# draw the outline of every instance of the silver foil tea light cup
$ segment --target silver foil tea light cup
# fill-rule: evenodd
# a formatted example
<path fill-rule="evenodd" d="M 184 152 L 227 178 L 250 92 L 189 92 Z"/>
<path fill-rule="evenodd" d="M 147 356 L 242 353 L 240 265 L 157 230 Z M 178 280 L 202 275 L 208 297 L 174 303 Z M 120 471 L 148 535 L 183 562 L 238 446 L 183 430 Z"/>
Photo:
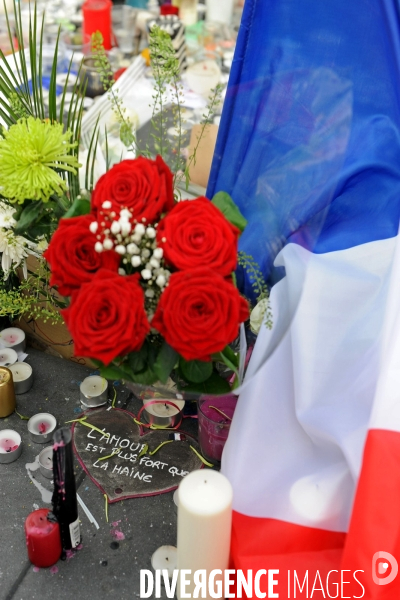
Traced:
<path fill-rule="evenodd" d="M 22 450 L 22 442 L 21 437 L 16 431 L 9 429 L 5 429 L 0 431 L 0 463 L 6 464 L 13 462 L 18 459 L 21 454 Z"/>
<path fill-rule="evenodd" d="M 25 333 L 22 329 L 14 327 L 10 327 L 0 331 L 0 344 L 6 348 L 11 348 L 17 352 L 24 352 L 26 347 L 26 338 Z"/>
<path fill-rule="evenodd" d="M 17 394 L 22 394 L 28 392 L 32 386 L 33 382 L 33 372 L 32 367 L 28 363 L 22 362 L 17 362 L 12 365 L 11 364 L 9 368 L 12 374 L 15 392 Z"/>
<path fill-rule="evenodd" d="M 38 458 L 39 462 L 39 471 L 45 478 L 49 479 L 53 479 L 53 445 L 45 447 L 40 453 Z"/>
<path fill-rule="evenodd" d="M 108 381 L 100 376 L 95 375 L 85 378 L 80 385 L 80 400 L 82 405 L 86 408 L 95 408 L 106 404 L 108 399 Z"/>
<path fill-rule="evenodd" d="M 52 441 L 54 432 L 57 426 L 57 422 L 55 417 L 49 413 L 38 413 L 30 418 L 27 425 L 30 437 L 33 442 L 38 443 L 46 443 Z"/>

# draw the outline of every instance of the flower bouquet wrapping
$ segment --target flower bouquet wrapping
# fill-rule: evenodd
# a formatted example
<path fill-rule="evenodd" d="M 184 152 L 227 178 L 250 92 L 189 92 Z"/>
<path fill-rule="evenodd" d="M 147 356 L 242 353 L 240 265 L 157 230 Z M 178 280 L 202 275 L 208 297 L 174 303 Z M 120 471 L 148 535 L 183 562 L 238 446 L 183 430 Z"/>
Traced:
<path fill-rule="evenodd" d="M 99 179 L 92 193 L 89 213 L 61 220 L 45 254 L 51 269 L 51 283 L 62 294 L 70 298 L 70 305 L 62 312 L 75 344 L 75 353 L 80 356 L 89 357 L 97 363 L 103 376 L 110 379 L 121 379 L 147 388 L 159 383 L 168 384 L 169 398 L 177 392 L 216 394 L 229 392 L 238 377 L 239 358 L 230 346 L 238 336 L 240 324 L 249 319 L 248 301 L 241 296 L 235 284 L 234 270 L 238 259 L 238 238 L 246 222 L 229 196 L 219 192 L 212 201 L 202 197 L 191 200 L 175 201 L 172 174 L 161 157 L 154 160 L 142 157 L 123 161 L 113 167 Z M 220 373 L 225 367 L 231 371 L 231 382 Z"/>

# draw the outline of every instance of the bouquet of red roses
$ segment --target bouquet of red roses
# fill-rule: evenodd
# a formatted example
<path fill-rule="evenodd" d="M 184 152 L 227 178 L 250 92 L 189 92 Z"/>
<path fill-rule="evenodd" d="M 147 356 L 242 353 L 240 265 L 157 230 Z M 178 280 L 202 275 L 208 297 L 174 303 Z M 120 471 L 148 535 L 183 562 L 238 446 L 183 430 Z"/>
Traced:
<path fill-rule="evenodd" d="M 229 345 L 238 336 L 239 326 L 249 315 L 248 304 L 236 287 L 233 273 L 236 267 L 238 238 L 246 223 L 232 199 L 225 193 L 218 193 L 212 201 L 203 197 L 175 202 L 172 173 L 159 155 L 154 161 L 143 157 L 121 161 L 100 178 L 93 191 L 87 214 L 61 219 L 45 255 L 51 269 L 51 284 L 57 286 L 59 293 L 71 299 L 63 315 L 74 341 L 76 355 L 93 358 L 105 377 L 150 385 L 158 381 L 165 383 L 172 373 L 179 386 L 194 391 L 201 385 L 201 391 L 220 393 L 229 391 L 229 384 L 219 376 L 214 364 L 220 361 L 236 372 L 238 362 Z"/>

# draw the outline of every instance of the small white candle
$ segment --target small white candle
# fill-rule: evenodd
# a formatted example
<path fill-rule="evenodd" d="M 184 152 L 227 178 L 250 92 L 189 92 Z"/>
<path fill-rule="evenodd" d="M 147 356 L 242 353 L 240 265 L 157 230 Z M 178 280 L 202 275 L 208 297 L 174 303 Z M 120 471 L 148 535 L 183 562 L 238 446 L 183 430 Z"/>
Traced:
<path fill-rule="evenodd" d="M 56 418 L 49 413 L 38 413 L 30 418 L 27 425 L 30 436 L 32 440 L 37 443 L 45 443 L 52 440 L 53 434 L 55 430 L 57 425 Z"/>
<path fill-rule="evenodd" d="M 20 394 L 27 392 L 31 388 L 33 381 L 33 376 L 32 367 L 28 363 L 22 362 L 17 362 L 10 366 L 9 368 L 12 373 L 14 385 L 15 393 Z"/>
<path fill-rule="evenodd" d="M 21 437 L 16 431 L 9 429 L 4 430 L 0 431 L 0 463 L 8 463 L 12 462 L 17 459 L 20 455 L 22 450 L 22 446 Z"/>
<path fill-rule="evenodd" d="M 14 349 L 10 348 L 3 348 L 5 349 L 0 349 L 0 366 L 6 366 L 8 367 L 18 361 L 18 357 L 17 353 Z"/>
<path fill-rule="evenodd" d="M 151 562 L 153 570 L 168 570 L 168 575 L 170 578 L 173 576 L 173 572 L 177 567 L 177 551 L 176 547 L 172 546 L 160 546 L 154 553 L 151 558 Z"/>
<path fill-rule="evenodd" d="M 81 403 L 86 406 L 93 407 L 99 406 L 104 404 L 107 402 L 108 382 L 104 377 L 93 375 L 95 376 L 90 376 L 84 379 L 80 385 L 80 391 Z"/>
<path fill-rule="evenodd" d="M 38 458 L 39 462 L 39 466 L 40 472 L 43 476 L 49 479 L 53 478 L 53 446 L 48 446 L 41 451 Z"/>
<path fill-rule="evenodd" d="M 22 352 L 25 350 L 26 342 L 25 332 L 21 329 L 13 327 L 2 330 L 0 333 L 0 340 L 1 344 L 7 348 L 13 348 L 17 352 Z"/>
<path fill-rule="evenodd" d="M 170 417 L 176 415 L 183 410 L 185 404 L 185 400 L 174 400 L 169 401 L 176 405 L 169 404 L 161 400 L 153 404 L 149 404 L 150 400 L 143 400 L 143 404 L 147 413 L 155 416 L 166 417 Z"/>
<path fill-rule="evenodd" d="M 207 578 L 212 569 L 224 570 L 228 568 L 229 560 L 232 513 L 232 487 L 227 478 L 220 473 L 205 469 L 190 472 L 181 482 L 178 489 L 178 520 L 177 543 L 178 552 L 177 569 L 190 569 L 192 573 L 197 570 L 204 568 L 207 572 Z M 187 577 L 191 584 L 186 586 L 186 592 L 193 596 L 194 586 L 193 580 Z M 177 594 L 178 600 L 181 600 L 180 580 L 178 580 Z"/>

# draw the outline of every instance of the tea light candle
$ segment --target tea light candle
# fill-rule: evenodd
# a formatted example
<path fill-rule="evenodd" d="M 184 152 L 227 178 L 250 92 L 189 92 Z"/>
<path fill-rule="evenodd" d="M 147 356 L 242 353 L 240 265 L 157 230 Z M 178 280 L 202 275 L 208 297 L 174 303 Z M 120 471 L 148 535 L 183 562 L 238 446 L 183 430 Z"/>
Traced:
<path fill-rule="evenodd" d="M 49 509 L 39 509 L 29 514 L 25 522 L 25 529 L 28 557 L 32 564 L 38 567 L 44 568 L 52 566 L 60 559 L 62 552 L 60 530 L 59 525 L 55 518 L 51 518 Z"/>
<path fill-rule="evenodd" d="M 1 344 L 7 348 L 13 348 L 17 352 L 24 352 L 26 345 L 26 339 L 25 332 L 21 329 L 13 327 L 2 330 L 0 333 L 0 340 Z"/>
<path fill-rule="evenodd" d="M 154 552 L 151 558 L 151 565 L 154 570 L 167 570 L 169 578 L 173 577 L 173 572 L 177 567 L 177 551 L 176 547 L 172 546 L 161 546 Z"/>
<path fill-rule="evenodd" d="M 80 395 L 81 403 L 86 407 L 90 407 L 92 408 L 103 405 L 107 402 L 108 396 L 108 381 L 104 378 L 100 376 L 90 376 L 85 378 L 80 385 Z"/>
<path fill-rule="evenodd" d="M 212 569 L 219 569 L 223 571 L 228 568 L 230 547 L 232 512 L 232 501 L 233 493 L 231 484 L 225 476 L 218 472 L 206 469 L 190 472 L 181 482 L 178 489 L 177 565 L 178 569 L 188 569 L 192 572 L 204 568 L 207 572 L 207 579 Z M 194 584 L 192 579 L 186 587 L 186 593 L 193 597 Z M 178 600 L 181 600 L 180 591 L 180 584 L 178 580 L 177 593 Z"/>
<path fill-rule="evenodd" d="M 16 431 L 9 429 L 5 429 L 0 432 L 0 463 L 10 463 L 14 461 L 21 455 L 22 449 L 22 444 L 21 437 Z"/>
<path fill-rule="evenodd" d="M 53 446 L 48 446 L 41 451 L 38 458 L 39 464 L 39 470 L 41 474 L 45 477 L 49 479 L 53 479 Z"/>
<path fill-rule="evenodd" d="M 17 362 L 10 366 L 10 371 L 11 371 L 14 384 L 15 394 L 21 394 L 26 393 L 31 387 L 33 383 L 33 374 L 32 367 L 28 363 L 22 362 Z"/>
<path fill-rule="evenodd" d="M 17 362 L 18 358 L 17 352 L 14 349 L 10 348 L 3 348 L 5 349 L 0 349 L 0 366 L 9 366 Z"/>
<path fill-rule="evenodd" d="M 31 440 L 37 443 L 44 443 L 48 442 L 52 440 L 53 434 L 56 428 L 57 424 L 56 420 L 54 416 L 48 413 L 38 413 L 30 418 L 27 425 Z"/>
<path fill-rule="evenodd" d="M 148 423 L 164 426 L 173 426 L 176 422 L 185 405 L 185 401 L 173 399 L 167 402 L 164 400 L 155 401 L 143 400 L 143 411 L 145 419 Z"/>
<path fill-rule="evenodd" d="M 0 417 L 3 418 L 8 416 L 14 412 L 16 405 L 14 386 L 11 372 L 8 368 L 4 367 L 0 367 Z"/>

